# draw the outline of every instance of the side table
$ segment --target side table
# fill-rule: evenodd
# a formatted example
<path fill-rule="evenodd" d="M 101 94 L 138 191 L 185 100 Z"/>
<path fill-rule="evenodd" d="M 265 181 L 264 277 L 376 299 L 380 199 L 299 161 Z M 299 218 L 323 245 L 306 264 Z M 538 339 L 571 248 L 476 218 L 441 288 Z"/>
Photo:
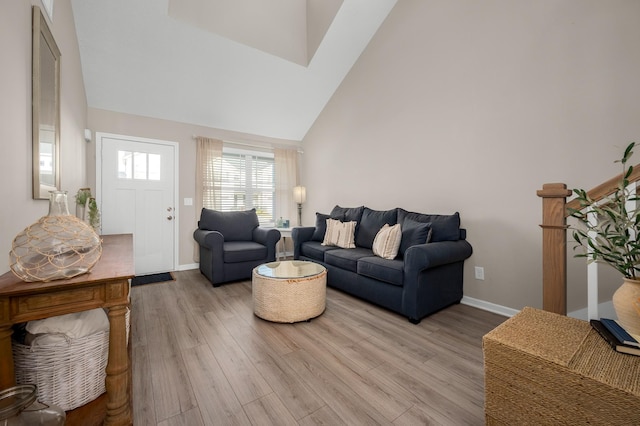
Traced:
<path fill-rule="evenodd" d="M 538 425 L 543 424 L 566 425 L 593 424 L 618 424 L 623 425 L 640 424 L 640 357 L 619 353 L 612 349 L 587 322 L 532 308 L 526 308 L 483 337 L 485 376 L 485 419 L 487 425 L 498 424 Z"/>
<path fill-rule="evenodd" d="M 97 308 L 108 308 L 108 316 L 110 324 L 108 361 L 106 371 L 107 412 L 104 425 L 132 425 L 131 408 L 129 390 L 130 363 L 127 351 L 125 315 L 129 304 L 129 279 L 135 276 L 133 252 L 133 239 L 131 234 L 103 235 L 103 249 L 101 258 L 89 273 L 65 280 L 27 283 L 19 279 L 10 271 L 0 276 L 0 390 L 16 385 L 11 345 L 12 325 L 18 323 Z"/>
<path fill-rule="evenodd" d="M 280 230 L 282 245 L 282 259 L 286 259 L 287 256 L 286 251 L 286 244 L 287 238 L 291 238 L 292 234 L 292 228 L 276 228 L 279 232 Z M 280 259 L 280 253 L 277 253 L 276 256 L 277 259 Z"/>

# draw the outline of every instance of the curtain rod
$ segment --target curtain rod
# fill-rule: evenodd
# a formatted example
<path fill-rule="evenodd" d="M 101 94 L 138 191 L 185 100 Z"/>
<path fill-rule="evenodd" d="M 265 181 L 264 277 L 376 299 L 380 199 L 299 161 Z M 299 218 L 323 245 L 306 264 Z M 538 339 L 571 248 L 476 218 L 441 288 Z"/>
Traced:
<path fill-rule="evenodd" d="M 269 148 L 273 149 L 274 148 L 296 148 L 299 154 L 304 154 L 304 150 L 301 147 L 293 145 L 278 144 L 274 144 L 269 142 L 241 142 L 221 139 L 222 141 L 230 144 L 249 147 L 254 148 L 263 148 L 261 149 Z M 207 137 L 205 136 L 194 135 L 192 135 L 192 139 L 196 139 L 199 137 Z"/>

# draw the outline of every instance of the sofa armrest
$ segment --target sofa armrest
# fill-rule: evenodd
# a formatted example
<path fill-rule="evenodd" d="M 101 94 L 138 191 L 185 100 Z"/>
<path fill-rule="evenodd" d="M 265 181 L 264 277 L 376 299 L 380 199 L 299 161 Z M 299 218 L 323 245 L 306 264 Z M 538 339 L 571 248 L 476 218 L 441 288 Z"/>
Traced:
<path fill-rule="evenodd" d="M 294 259 L 299 259 L 300 255 L 301 248 L 301 244 L 312 239 L 316 227 L 294 227 L 292 230 L 292 236 L 294 248 Z"/>
<path fill-rule="evenodd" d="M 453 303 L 459 302 L 463 293 L 463 263 L 472 253 L 472 247 L 465 239 L 456 241 L 445 241 L 412 246 L 405 252 L 404 277 L 403 311 L 412 323 L 418 323 L 422 317 Z"/>
<path fill-rule="evenodd" d="M 223 235 L 217 231 L 204 230 L 200 229 L 195 229 L 193 236 L 196 241 L 200 245 L 205 247 L 211 250 L 219 249 L 221 252 L 224 239 Z"/>
<path fill-rule="evenodd" d="M 445 241 L 415 245 L 408 248 L 404 256 L 404 268 L 406 273 L 417 273 L 423 270 L 446 264 L 462 261 L 471 256 L 472 252 L 472 246 L 465 240 L 459 240 L 457 241 Z"/>

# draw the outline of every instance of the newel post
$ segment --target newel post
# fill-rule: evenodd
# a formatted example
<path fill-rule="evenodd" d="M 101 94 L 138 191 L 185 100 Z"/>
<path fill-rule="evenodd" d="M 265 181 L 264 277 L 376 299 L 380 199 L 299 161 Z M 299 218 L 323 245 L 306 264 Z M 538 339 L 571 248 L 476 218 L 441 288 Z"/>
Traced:
<path fill-rule="evenodd" d="M 566 315 L 567 259 L 567 226 L 565 210 L 566 206 L 566 198 L 573 193 L 562 183 L 549 183 L 543 185 L 543 189 L 537 191 L 537 195 L 542 198 L 543 221 L 541 225 L 543 232 L 542 256 L 543 268 L 543 310 Z"/>

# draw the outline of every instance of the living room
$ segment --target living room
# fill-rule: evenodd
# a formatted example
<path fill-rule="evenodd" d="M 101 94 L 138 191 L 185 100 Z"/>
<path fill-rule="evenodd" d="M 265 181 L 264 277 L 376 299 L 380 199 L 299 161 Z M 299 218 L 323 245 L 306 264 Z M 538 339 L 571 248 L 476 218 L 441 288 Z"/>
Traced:
<path fill-rule="evenodd" d="M 51 30 L 63 54 L 61 78 L 61 187 L 73 194 L 78 188 L 95 186 L 95 144 L 84 141 L 84 130 L 174 141 L 180 145 L 179 200 L 195 197 L 195 149 L 193 135 L 302 148 L 301 182 L 307 189 L 307 199 L 303 207 L 303 224 L 314 224 L 316 211 L 326 213 L 334 206 L 367 206 L 380 211 L 398 206 L 411 211 L 450 214 L 458 210 L 474 254 L 465 263 L 463 302 L 508 315 L 528 306 L 542 306 L 541 201 L 535 194 L 546 182 L 563 182 L 572 187 L 591 188 L 620 172 L 614 161 L 630 141 L 637 139 L 640 88 L 636 81 L 640 62 L 640 29 L 637 25 L 640 4 L 632 0 L 596 1 L 567 0 L 547 2 L 398 1 L 311 127 L 299 140 L 238 132 L 96 108 L 88 104 L 71 0 L 57 0 Z M 3 103 L 0 135 L 4 148 L 0 162 L 6 205 L 0 225 L 0 241 L 6 254 L 15 235 L 47 212 L 47 203 L 31 198 L 31 5 L 40 5 L 40 1 L 3 3 L 0 7 L 0 41 L 7 56 L 0 81 Z M 192 234 L 198 215 L 193 207 L 180 206 L 179 233 L 179 267 L 185 269 L 194 264 Z M 583 261 L 569 258 L 568 311 L 578 311 L 586 305 Z M 475 279 L 474 266 L 484 267 L 484 280 Z M 9 271 L 6 257 L 0 272 Z"/>

